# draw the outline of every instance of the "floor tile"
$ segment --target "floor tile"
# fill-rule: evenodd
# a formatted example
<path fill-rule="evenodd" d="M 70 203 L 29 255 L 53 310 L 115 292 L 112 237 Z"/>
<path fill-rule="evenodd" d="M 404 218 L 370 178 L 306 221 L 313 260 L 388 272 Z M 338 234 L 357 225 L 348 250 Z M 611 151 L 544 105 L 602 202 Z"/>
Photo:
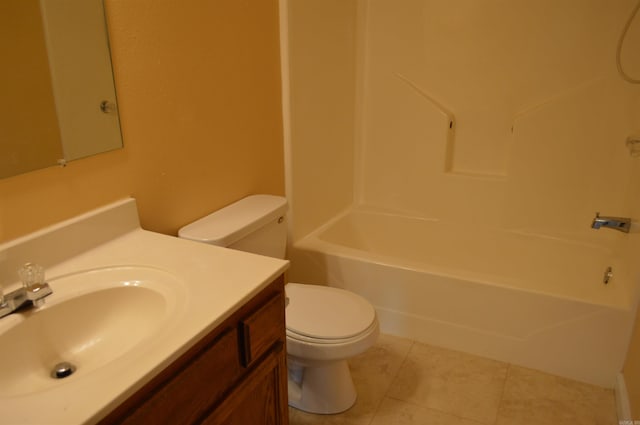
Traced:
<path fill-rule="evenodd" d="M 414 343 L 387 395 L 392 398 L 408 402 L 463 418 L 489 424 L 495 422 L 507 374 L 508 364 L 471 355 L 418 343 Z"/>
<path fill-rule="evenodd" d="M 381 335 L 376 344 L 367 351 L 349 362 L 352 375 L 358 394 L 358 402 L 353 409 L 375 409 L 389 389 L 411 348 L 413 341 L 393 336 Z"/>
<path fill-rule="evenodd" d="M 350 360 L 350 368 L 358 396 L 355 405 L 347 411 L 338 415 L 315 415 L 290 408 L 290 425 L 369 425 L 384 395 L 388 390 L 401 365 L 414 342 L 412 340 L 381 334 L 376 344 L 364 353 Z"/>
<path fill-rule="evenodd" d="M 502 401 L 498 415 L 497 425 L 608 425 L 617 424 L 615 401 L 613 391 L 595 386 L 574 381 L 521 367 L 511 366 L 506 382 Z"/>
<path fill-rule="evenodd" d="M 478 422 L 465 419 L 430 409 L 418 406 L 414 404 L 393 399 L 385 398 L 377 412 L 371 425 L 474 425 L 485 425 Z"/>
<path fill-rule="evenodd" d="M 387 335 L 381 335 L 379 340 L 371 349 L 349 362 L 358 394 L 356 404 L 346 412 L 336 415 L 314 415 L 290 408 L 290 425 L 299 425 L 529 425 L 618 425 L 613 391 L 528 369 L 459 352 L 439 348 Z"/>

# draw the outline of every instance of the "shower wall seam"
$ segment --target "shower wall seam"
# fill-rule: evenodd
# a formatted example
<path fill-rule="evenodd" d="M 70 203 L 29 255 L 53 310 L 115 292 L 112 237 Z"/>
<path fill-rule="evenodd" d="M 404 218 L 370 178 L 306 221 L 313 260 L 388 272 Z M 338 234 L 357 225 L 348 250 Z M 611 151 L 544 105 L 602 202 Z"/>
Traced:
<path fill-rule="evenodd" d="M 294 202 L 293 197 L 293 168 L 291 126 L 291 114 L 289 56 L 289 49 L 288 0 L 279 0 L 280 53 L 281 81 L 282 115 L 284 153 L 285 179 L 285 195 L 289 204 L 289 211 L 293 211 Z M 295 217 L 291 213 L 287 221 L 288 231 L 289 235 L 293 234 L 293 224 Z M 287 238 L 290 243 L 294 238 Z"/>
<path fill-rule="evenodd" d="M 366 116 L 365 103 L 365 89 L 367 82 L 367 64 L 368 52 L 367 48 L 368 6 L 368 0 L 357 0 L 356 33 L 356 44 L 355 42 L 356 53 L 355 58 L 356 62 L 354 80 L 355 91 L 354 114 L 355 119 L 354 132 L 354 167 L 353 194 L 352 205 L 361 205 L 364 201 L 364 145 L 366 137 L 365 122 Z"/>

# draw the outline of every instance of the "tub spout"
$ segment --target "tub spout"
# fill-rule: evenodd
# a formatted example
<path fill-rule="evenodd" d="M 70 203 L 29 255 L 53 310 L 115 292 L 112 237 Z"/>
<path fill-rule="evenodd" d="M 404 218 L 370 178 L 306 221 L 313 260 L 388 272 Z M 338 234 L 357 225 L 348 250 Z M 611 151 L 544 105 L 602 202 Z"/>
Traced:
<path fill-rule="evenodd" d="M 629 232 L 631 223 L 631 218 L 613 217 L 601 217 L 597 211 L 596 215 L 593 221 L 591 227 L 596 230 L 602 228 L 609 228 L 627 233 Z"/>

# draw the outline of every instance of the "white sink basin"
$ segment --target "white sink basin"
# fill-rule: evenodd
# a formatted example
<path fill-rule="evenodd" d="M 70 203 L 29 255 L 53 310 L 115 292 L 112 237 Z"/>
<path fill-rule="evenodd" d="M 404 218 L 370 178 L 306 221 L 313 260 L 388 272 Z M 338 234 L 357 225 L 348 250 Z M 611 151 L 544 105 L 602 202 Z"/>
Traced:
<path fill-rule="evenodd" d="M 45 306 L 38 309 L 28 310 L 5 317 L 0 323 L 0 364 L 6 365 L 0 375 L 0 396 L 15 396 L 34 393 L 72 382 L 128 354 L 135 355 L 136 349 L 167 327 L 167 322 L 184 296 L 180 293 L 183 286 L 176 277 L 159 269 L 136 266 L 125 266 L 98 269 L 76 273 L 48 280 L 54 294 L 46 298 Z M 54 366 L 63 361 L 73 364 L 77 369 L 73 374 L 61 379 L 55 379 L 50 375 Z"/>

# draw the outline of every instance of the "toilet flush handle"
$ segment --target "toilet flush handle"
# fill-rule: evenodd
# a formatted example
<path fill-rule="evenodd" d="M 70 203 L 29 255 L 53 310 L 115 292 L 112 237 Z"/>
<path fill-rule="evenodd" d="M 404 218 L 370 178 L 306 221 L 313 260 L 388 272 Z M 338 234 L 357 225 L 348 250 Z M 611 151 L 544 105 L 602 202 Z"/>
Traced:
<path fill-rule="evenodd" d="M 285 309 L 289 304 L 290 300 L 288 296 L 285 296 Z"/>

